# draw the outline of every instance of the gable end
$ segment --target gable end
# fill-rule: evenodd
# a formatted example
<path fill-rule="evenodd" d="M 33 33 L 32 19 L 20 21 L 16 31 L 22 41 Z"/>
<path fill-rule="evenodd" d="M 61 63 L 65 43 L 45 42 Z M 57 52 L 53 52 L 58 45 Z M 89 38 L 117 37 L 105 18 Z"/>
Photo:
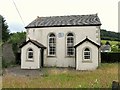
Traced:
<path fill-rule="evenodd" d="M 99 48 L 101 46 L 97 44 L 91 40 L 86 37 L 86 39 L 85 39 L 73 47 L 76 48 L 80 45 L 86 41 L 88 41 Z"/>

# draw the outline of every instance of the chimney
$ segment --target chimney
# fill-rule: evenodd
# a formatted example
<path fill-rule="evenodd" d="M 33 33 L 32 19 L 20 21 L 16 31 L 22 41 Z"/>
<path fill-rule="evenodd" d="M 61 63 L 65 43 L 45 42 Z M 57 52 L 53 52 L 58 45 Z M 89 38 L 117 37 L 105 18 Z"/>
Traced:
<path fill-rule="evenodd" d="M 39 18 L 39 16 L 36 17 Z"/>

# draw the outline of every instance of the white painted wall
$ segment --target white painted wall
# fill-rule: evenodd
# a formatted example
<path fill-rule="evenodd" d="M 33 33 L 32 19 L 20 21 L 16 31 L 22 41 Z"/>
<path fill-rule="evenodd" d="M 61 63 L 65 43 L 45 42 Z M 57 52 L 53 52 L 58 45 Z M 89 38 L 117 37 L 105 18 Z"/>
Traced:
<path fill-rule="evenodd" d="M 22 51 L 21 56 L 21 69 L 36 69 L 40 68 L 41 63 L 40 60 L 41 62 L 40 58 L 41 60 L 40 55 L 40 48 L 39 48 L 30 42 L 27 44 L 23 47 L 22 46 L 21 53 Z M 27 50 L 28 48 L 32 48 L 33 50 L 33 57 L 34 57 L 33 61 L 28 61 L 27 58 Z"/>
<path fill-rule="evenodd" d="M 81 41 L 82 40 L 86 38 L 86 36 L 96 42 L 98 42 L 99 45 L 100 43 L 99 44 L 100 40 L 100 30 L 98 26 L 84 26 L 80 27 L 56 27 L 40 28 L 32 28 L 28 29 L 28 32 L 26 40 L 28 40 L 28 37 L 30 37 L 30 39 L 36 40 L 41 43 L 45 46 L 48 47 L 48 34 L 52 32 L 56 34 L 57 38 L 57 50 L 56 57 L 48 57 L 47 55 L 48 51 L 47 49 L 45 50 L 44 59 L 44 65 L 46 66 L 50 66 L 65 67 L 75 67 L 75 57 L 67 57 L 66 54 L 66 34 L 69 32 L 73 32 L 75 36 L 75 45 Z M 62 32 L 63 34 L 64 32 L 64 37 L 58 38 L 58 34 Z"/>
<path fill-rule="evenodd" d="M 98 48 L 94 45 L 87 41 L 77 47 L 76 50 L 77 51 L 76 56 L 76 69 L 79 70 L 95 70 L 98 66 L 98 58 L 99 60 L 98 53 Z M 84 62 L 83 55 L 83 51 L 86 47 L 90 48 L 91 52 L 91 57 L 90 62 Z"/>

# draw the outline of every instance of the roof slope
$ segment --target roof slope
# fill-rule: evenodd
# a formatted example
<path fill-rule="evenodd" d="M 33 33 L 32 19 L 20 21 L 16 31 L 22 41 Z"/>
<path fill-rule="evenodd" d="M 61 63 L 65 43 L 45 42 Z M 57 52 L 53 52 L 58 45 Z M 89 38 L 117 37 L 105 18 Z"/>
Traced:
<path fill-rule="evenodd" d="M 89 15 L 77 15 L 63 16 L 59 16 L 45 17 L 38 17 L 27 26 L 24 28 L 31 28 L 46 27 L 52 27 L 67 26 L 97 26 L 101 25 L 101 23 L 99 17 L 98 18 L 97 14 L 93 14 Z"/>
<path fill-rule="evenodd" d="M 101 46 L 99 45 L 86 37 L 86 39 L 85 39 L 77 44 L 78 45 L 73 46 L 76 48 L 77 47 L 86 41 L 88 41 L 99 48 Z"/>
<path fill-rule="evenodd" d="M 22 44 L 19 48 L 21 48 L 26 45 L 26 44 L 30 42 L 37 46 L 39 48 L 40 48 L 46 49 L 46 47 L 40 43 L 34 40 L 29 39 L 28 41 Z"/>

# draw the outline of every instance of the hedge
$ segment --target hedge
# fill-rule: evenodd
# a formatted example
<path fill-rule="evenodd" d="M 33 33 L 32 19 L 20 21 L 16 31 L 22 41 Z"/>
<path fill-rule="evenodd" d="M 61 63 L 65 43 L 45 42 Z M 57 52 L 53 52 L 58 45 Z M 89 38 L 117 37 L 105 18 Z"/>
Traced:
<path fill-rule="evenodd" d="M 101 63 L 109 63 L 120 62 L 120 52 L 115 52 L 117 53 L 113 52 L 102 52 L 101 55 Z"/>
<path fill-rule="evenodd" d="M 16 64 L 19 64 L 20 66 L 21 62 L 21 53 L 17 53 L 15 54 L 16 60 Z"/>

